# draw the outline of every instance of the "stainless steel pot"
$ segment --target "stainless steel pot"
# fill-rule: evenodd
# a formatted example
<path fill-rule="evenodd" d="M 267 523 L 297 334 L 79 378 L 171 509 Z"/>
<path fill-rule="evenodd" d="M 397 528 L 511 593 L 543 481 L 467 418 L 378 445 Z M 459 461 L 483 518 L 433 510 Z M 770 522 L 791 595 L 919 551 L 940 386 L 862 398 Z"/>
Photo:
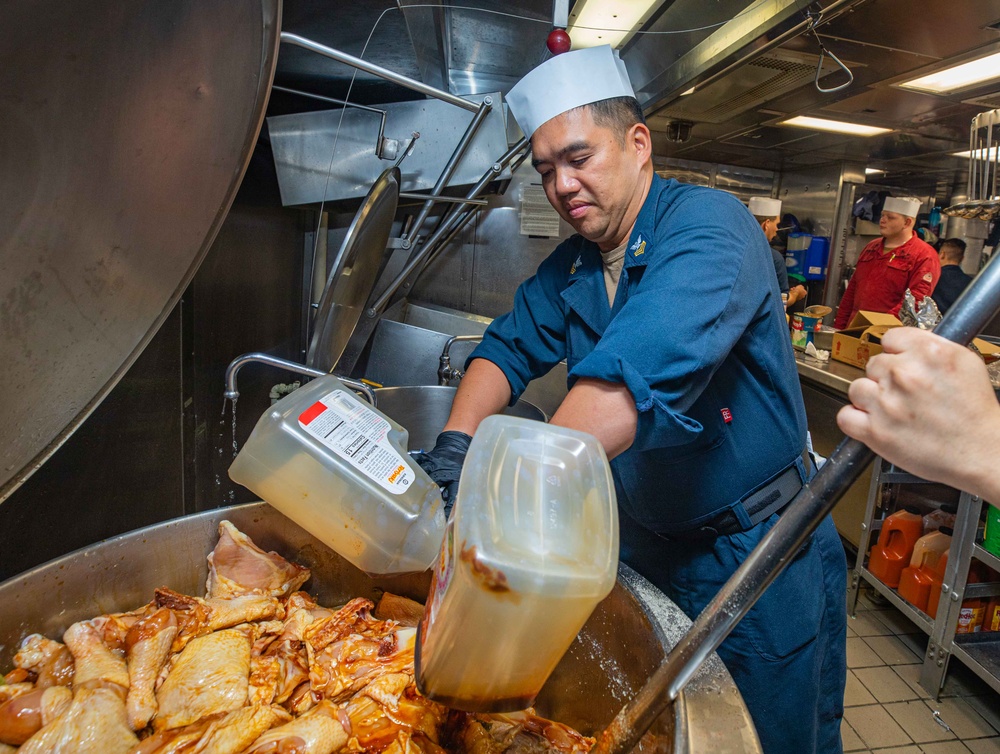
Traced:
<path fill-rule="evenodd" d="M 457 391 L 456 387 L 431 385 L 433 386 L 407 386 L 376 388 L 377 408 L 409 431 L 409 450 L 428 450 L 434 446 L 437 436 L 445 426 Z M 515 405 L 504 409 L 504 414 L 545 422 L 548 418 L 545 413 L 535 405 L 520 399 Z"/>
<path fill-rule="evenodd" d="M 57 639 L 72 622 L 104 613 L 127 610 L 150 601 L 155 587 L 166 586 L 185 593 L 202 594 L 207 575 L 206 556 L 216 543 L 219 520 L 228 519 L 266 550 L 273 550 L 312 569 L 312 579 L 305 586 L 322 604 L 335 605 L 357 596 L 377 597 L 383 589 L 423 600 L 429 587 L 429 574 L 377 579 L 364 574 L 264 502 L 200 513 L 132 532 L 65 556 L 0 584 L 0 671 L 7 670 L 23 637 L 36 631 Z M 678 607 L 631 569 L 620 565 L 617 585 L 595 611 L 549 680 L 536 704 L 539 712 L 591 734 L 607 725 L 626 700 L 636 691 L 690 624 Z M 662 715 L 653 731 L 659 736 L 655 754 L 698 752 L 756 753 L 760 751 L 749 715 L 726 669 L 714 654 L 670 709 Z"/>

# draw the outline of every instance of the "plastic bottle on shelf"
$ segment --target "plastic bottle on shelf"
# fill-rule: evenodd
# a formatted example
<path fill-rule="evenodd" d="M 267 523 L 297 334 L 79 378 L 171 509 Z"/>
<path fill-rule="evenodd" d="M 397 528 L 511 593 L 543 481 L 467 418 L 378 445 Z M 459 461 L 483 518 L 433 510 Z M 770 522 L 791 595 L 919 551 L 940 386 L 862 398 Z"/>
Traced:
<path fill-rule="evenodd" d="M 898 584 L 899 595 L 922 611 L 928 612 L 930 595 L 937 564 L 942 557 L 946 557 L 951 545 L 952 536 L 947 526 L 919 538 L 915 544 L 909 566 L 903 569 Z"/>
<path fill-rule="evenodd" d="M 923 516 L 923 528 L 925 534 L 938 529 L 943 526 L 954 529 L 957 512 L 957 504 L 943 504 L 938 508 L 931 511 Z"/>
<path fill-rule="evenodd" d="M 543 684 L 599 602 L 608 594 L 616 581 L 618 557 L 618 522 L 616 500 L 610 468 L 601 444 L 590 434 L 507 416 L 493 416 L 481 423 L 469 448 L 454 507 L 435 569 L 426 612 L 418 631 L 415 659 L 418 688 L 424 695 L 458 709 L 470 711 L 512 711 L 530 707 Z"/>
<path fill-rule="evenodd" d="M 408 433 L 404 428 L 362 401 L 332 374 L 315 379 L 274 404 L 260 419 L 228 471 L 232 480 L 244 485 L 363 571 L 373 574 L 421 572 L 431 567 L 438 554 L 446 525 L 439 488 L 407 453 Z"/>
<path fill-rule="evenodd" d="M 901 574 L 911 559 L 916 541 L 923 535 L 922 517 L 917 509 L 908 506 L 886 517 L 883 523 L 877 544 L 871 549 L 868 568 L 876 577 L 888 586 L 894 588 L 898 587 Z"/>
<path fill-rule="evenodd" d="M 984 616 L 983 627 L 983 632 L 1000 632 L 1000 596 L 996 596 L 991 599 L 986 608 Z"/>
<path fill-rule="evenodd" d="M 978 633 L 982 630 L 989 600 L 980 598 L 970 598 L 963 601 L 956 628 L 956 634 L 963 634 Z M 967 584 L 984 583 L 992 580 L 992 571 L 983 564 L 977 561 L 972 561 L 967 580 Z"/>
<path fill-rule="evenodd" d="M 1000 509 L 992 505 L 986 505 L 986 521 L 983 546 L 987 551 L 1000 558 Z"/>

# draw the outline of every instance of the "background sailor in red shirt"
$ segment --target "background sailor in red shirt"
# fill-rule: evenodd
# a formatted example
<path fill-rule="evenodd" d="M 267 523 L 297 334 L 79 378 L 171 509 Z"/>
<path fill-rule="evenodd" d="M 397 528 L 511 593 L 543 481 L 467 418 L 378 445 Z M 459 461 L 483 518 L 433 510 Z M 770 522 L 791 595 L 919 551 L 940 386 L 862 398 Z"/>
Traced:
<path fill-rule="evenodd" d="M 838 307 L 835 326 L 838 330 L 846 328 L 857 312 L 861 310 L 890 313 L 898 316 L 906 289 L 911 289 L 917 304 L 934 290 L 941 273 L 940 263 L 937 252 L 914 233 L 915 219 L 920 207 L 920 200 L 911 198 L 887 197 L 885 201 L 879 224 L 882 238 L 869 243 L 861 253 L 854 273 Z"/>

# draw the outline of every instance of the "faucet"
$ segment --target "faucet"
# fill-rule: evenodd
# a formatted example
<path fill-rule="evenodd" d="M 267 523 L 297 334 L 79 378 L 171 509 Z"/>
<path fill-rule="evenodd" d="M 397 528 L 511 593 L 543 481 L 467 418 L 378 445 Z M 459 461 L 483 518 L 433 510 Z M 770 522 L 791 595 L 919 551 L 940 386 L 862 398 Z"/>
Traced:
<path fill-rule="evenodd" d="M 329 373 L 280 358 L 258 352 L 252 352 L 237 357 L 228 365 L 225 375 L 226 389 L 224 393 L 225 398 L 233 400 L 239 398 L 239 391 L 237 387 L 237 374 L 244 365 L 251 362 L 259 362 L 311 377 L 318 377 L 325 376 Z M 360 394 L 371 406 L 376 407 L 376 398 L 374 390 L 368 385 L 361 381 L 346 377 L 334 375 L 344 384 Z"/>
<path fill-rule="evenodd" d="M 448 385 L 449 381 L 453 379 L 461 379 L 464 375 L 464 371 L 451 366 L 450 351 L 451 346 L 456 342 L 477 342 L 481 341 L 483 336 L 479 335 L 474 335 L 470 336 L 452 336 L 446 342 L 439 358 L 439 366 L 438 373 L 439 385 L 444 386 Z"/>

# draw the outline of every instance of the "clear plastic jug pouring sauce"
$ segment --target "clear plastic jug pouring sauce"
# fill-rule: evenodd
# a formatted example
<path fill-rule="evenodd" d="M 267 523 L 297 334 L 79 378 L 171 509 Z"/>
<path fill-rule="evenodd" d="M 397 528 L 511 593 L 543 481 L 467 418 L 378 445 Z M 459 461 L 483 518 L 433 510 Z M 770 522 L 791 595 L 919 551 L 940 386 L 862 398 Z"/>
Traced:
<path fill-rule="evenodd" d="M 597 605 L 615 584 L 618 558 L 618 516 L 611 471 L 601 445 L 589 434 L 506 416 L 485 419 L 477 431 L 465 461 L 457 498 L 435 570 L 426 612 L 417 635 L 416 680 L 421 693 L 454 708 L 470 711 L 513 711 L 531 706 L 539 690 Z"/>
<path fill-rule="evenodd" d="M 260 420 L 230 468 L 230 477 L 255 493 L 362 570 L 375 575 L 426 571 L 436 560 L 444 532 L 443 504 L 437 486 L 407 453 L 408 431 L 359 399 L 333 375 L 317 378 L 276 403 Z"/>

